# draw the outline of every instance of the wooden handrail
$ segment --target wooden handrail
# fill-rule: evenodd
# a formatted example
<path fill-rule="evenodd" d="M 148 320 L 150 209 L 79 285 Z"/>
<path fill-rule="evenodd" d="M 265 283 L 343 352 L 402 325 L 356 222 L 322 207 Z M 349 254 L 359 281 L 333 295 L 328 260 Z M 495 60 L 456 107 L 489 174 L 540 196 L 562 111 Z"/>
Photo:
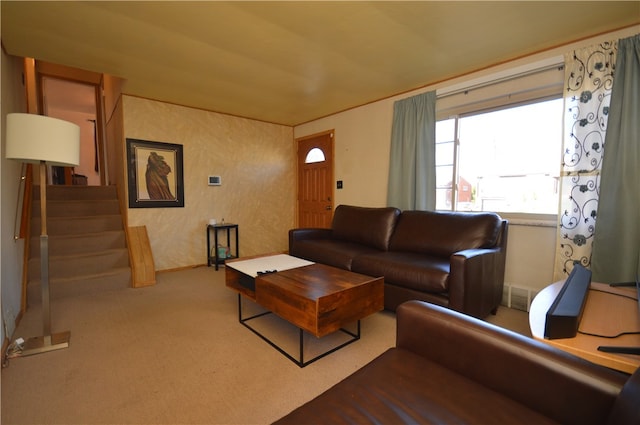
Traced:
<path fill-rule="evenodd" d="M 26 238 L 28 234 L 27 229 L 30 224 L 30 213 L 29 215 L 32 199 L 31 195 L 33 188 L 33 175 L 32 164 L 26 164 L 26 168 L 25 175 L 21 177 L 24 179 L 24 187 L 23 198 L 19 231 L 18 238 L 22 239 Z"/>
<path fill-rule="evenodd" d="M 25 180 L 22 208 L 20 228 L 19 237 L 24 239 L 23 264 L 22 276 L 21 307 L 20 316 L 27 310 L 27 290 L 28 268 L 28 264 L 30 248 L 30 238 L 31 212 L 33 196 L 33 167 L 31 164 L 27 164 L 25 174 Z"/>

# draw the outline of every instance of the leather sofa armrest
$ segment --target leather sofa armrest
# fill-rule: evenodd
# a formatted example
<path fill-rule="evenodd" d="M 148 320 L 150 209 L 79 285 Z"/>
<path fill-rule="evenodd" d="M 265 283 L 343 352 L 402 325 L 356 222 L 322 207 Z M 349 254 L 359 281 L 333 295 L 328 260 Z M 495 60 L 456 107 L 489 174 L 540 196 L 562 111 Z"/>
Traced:
<path fill-rule="evenodd" d="M 613 407 L 608 423 L 610 425 L 640 424 L 640 403 L 638 402 L 640 399 L 640 367 L 631 376 L 624 386 Z"/>
<path fill-rule="evenodd" d="M 291 248 L 292 242 L 296 241 L 314 239 L 332 239 L 332 229 L 322 228 L 298 228 L 296 229 L 291 229 L 289 232 L 289 245 Z"/>
<path fill-rule="evenodd" d="M 295 229 L 290 229 L 289 234 L 290 239 L 298 240 L 315 239 L 330 239 L 332 236 L 332 229 L 324 228 L 299 228 Z"/>
<path fill-rule="evenodd" d="M 471 249 L 457 252 L 450 257 L 449 294 L 449 307 L 453 309 L 482 319 L 491 313 L 495 313 L 501 302 L 504 283 L 505 258 L 506 256 L 503 250 L 499 248 L 490 248 L 488 249 Z"/>
<path fill-rule="evenodd" d="M 411 351 L 542 413 L 560 423 L 569 424 L 600 424 L 605 423 L 617 397 L 627 378 L 624 374 L 599 366 L 543 343 L 446 308 L 419 301 L 409 301 L 397 308 L 397 347 Z"/>

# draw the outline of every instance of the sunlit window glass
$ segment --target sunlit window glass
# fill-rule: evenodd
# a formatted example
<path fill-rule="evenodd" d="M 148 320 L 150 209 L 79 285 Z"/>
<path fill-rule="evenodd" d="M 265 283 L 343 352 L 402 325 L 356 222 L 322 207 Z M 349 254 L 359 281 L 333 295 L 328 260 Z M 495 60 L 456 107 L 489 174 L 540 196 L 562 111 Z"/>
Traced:
<path fill-rule="evenodd" d="M 314 163 L 321 162 L 325 161 L 325 156 L 322 150 L 318 148 L 312 148 L 308 153 L 305 159 L 305 163 Z"/>

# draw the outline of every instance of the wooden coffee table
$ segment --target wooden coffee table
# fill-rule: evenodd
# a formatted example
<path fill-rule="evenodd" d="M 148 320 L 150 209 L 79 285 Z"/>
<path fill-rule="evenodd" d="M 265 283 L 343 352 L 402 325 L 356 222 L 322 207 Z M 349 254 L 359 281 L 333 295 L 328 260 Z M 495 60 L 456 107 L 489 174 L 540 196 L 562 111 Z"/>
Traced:
<path fill-rule="evenodd" d="M 226 286 L 238 292 L 239 321 L 299 366 L 303 367 L 359 339 L 360 335 L 360 320 L 383 309 L 384 281 L 382 277 L 372 277 L 280 254 L 272 256 L 264 256 L 228 261 L 226 265 Z M 299 357 L 296 359 L 246 322 L 269 313 L 274 313 L 299 328 L 300 350 Z M 304 360 L 304 330 L 318 338 L 340 330 L 351 336 L 349 340 L 307 361 Z M 242 318 L 242 296 L 248 298 L 269 311 L 250 317 Z M 349 331 L 344 327 L 357 322 L 357 333 Z M 278 265 L 286 264 L 286 270 L 277 269 Z M 256 267 L 246 267 L 255 263 Z M 257 272 L 272 271 L 267 273 Z"/>

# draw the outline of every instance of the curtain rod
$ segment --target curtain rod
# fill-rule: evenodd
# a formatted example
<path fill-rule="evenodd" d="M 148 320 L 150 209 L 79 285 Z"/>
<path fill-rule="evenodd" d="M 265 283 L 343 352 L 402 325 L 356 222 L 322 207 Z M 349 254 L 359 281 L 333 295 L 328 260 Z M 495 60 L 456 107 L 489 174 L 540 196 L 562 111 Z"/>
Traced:
<path fill-rule="evenodd" d="M 440 99 L 459 94 L 464 93 L 493 85 L 525 77 L 542 73 L 551 70 L 556 69 L 559 71 L 564 69 L 564 62 L 559 62 L 548 65 L 514 74 L 513 74 L 479 83 L 473 84 L 469 86 L 458 89 L 454 89 L 450 91 L 443 90 L 443 93 L 438 94 L 436 89 L 436 98 Z"/>

